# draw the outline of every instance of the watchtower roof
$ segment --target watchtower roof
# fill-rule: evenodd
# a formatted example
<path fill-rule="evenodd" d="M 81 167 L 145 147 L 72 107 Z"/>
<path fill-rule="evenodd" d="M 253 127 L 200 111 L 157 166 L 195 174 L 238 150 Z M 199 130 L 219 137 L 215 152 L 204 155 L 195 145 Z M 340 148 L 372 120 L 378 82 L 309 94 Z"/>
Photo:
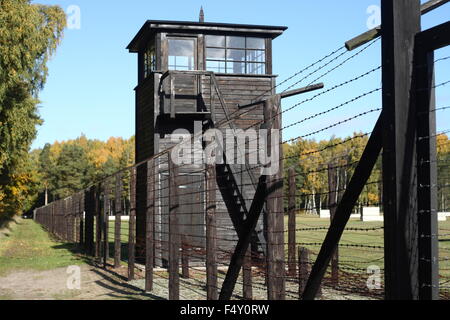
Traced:
<path fill-rule="evenodd" d="M 146 41 L 150 35 L 156 32 L 164 32 L 179 31 L 188 33 L 223 34 L 241 34 L 268 37 L 274 39 L 283 33 L 288 28 L 284 26 L 250 25 L 246 24 L 219 23 L 211 22 L 172 21 L 160 20 L 148 20 L 145 23 L 127 47 L 130 52 L 138 52 L 142 41 Z"/>

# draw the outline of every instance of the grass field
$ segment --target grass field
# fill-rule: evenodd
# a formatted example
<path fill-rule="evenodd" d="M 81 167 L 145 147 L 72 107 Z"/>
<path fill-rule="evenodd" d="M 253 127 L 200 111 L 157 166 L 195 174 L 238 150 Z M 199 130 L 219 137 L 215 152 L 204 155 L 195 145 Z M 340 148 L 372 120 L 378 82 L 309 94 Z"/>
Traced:
<path fill-rule="evenodd" d="M 384 268 L 384 250 L 383 252 L 384 241 L 383 222 L 363 222 L 352 218 L 349 222 L 341 240 L 339 250 L 339 261 L 340 269 L 346 272 L 364 274 L 369 266 L 378 266 L 382 271 Z M 313 259 L 315 259 L 321 247 L 320 245 L 327 234 L 327 229 L 314 230 L 314 228 L 325 228 L 329 227 L 330 223 L 328 219 L 321 219 L 314 216 L 299 215 L 297 218 L 297 231 L 296 233 L 298 245 L 305 247 L 311 250 Z M 448 292 L 448 283 L 450 276 L 450 220 L 443 222 L 439 222 L 439 265 L 441 280 L 441 284 Z M 286 218 L 285 225 L 287 230 L 287 216 Z M 287 233 L 285 233 L 286 237 L 287 244 Z"/>
<path fill-rule="evenodd" d="M 340 257 L 340 265 L 343 270 L 351 272 L 367 270 L 367 267 L 376 265 L 383 269 L 384 267 L 384 235 L 382 222 L 365 222 L 355 219 L 351 219 L 348 224 L 340 243 L 339 253 Z M 297 246 L 301 246 L 310 249 L 313 260 L 320 249 L 320 246 L 326 235 L 330 222 L 328 219 L 321 219 L 315 216 L 303 215 L 298 215 L 296 228 Z M 443 276 L 450 277 L 450 220 L 443 222 L 439 222 L 439 234 L 441 235 L 439 244 L 440 252 L 440 269 Z M 121 239 L 123 244 L 128 244 L 128 221 L 122 221 L 121 228 Z M 113 254 L 114 241 L 114 222 L 110 222 L 109 229 L 109 233 L 110 253 Z M 285 244 L 288 240 L 287 229 L 288 221 L 287 215 L 285 218 Z M 218 231 L 218 237 L 220 237 L 220 228 Z"/>
<path fill-rule="evenodd" d="M 74 252 L 76 252 L 76 245 L 70 244 L 64 244 L 51 239 L 48 233 L 39 225 L 31 220 L 26 220 L 18 219 L 16 223 L 13 222 L 9 227 L 13 230 L 7 235 L 3 236 L 0 240 L 0 276 L 12 271 L 23 270 L 46 270 L 73 265 L 79 265 L 84 263 L 83 259 L 78 257 Z"/>

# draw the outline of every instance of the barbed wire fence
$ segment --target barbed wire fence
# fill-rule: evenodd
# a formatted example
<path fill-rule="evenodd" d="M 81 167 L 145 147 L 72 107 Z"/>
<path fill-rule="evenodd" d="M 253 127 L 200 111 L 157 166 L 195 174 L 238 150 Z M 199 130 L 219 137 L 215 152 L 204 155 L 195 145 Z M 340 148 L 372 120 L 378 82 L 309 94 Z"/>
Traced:
<path fill-rule="evenodd" d="M 292 112 L 302 115 L 308 105 L 314 110 L 313 114 L 277 127 L 281 135 L 292 128 L 298 135 L 281 141 L 281 146 L 291 146 L 351 124 L 356 134 L 346 139 L 335 139 L 313 150 L 293 149 L 276 159 L 283 173 L 259 182 L 230 179 L 230 173 L 203 162 L 187 175 L 184 164 L 174 164 L 171 156 L 174 146 L 145 161 L 120 171 L 65 199 L 56 201 L 35 211 L 35 220 L 61 240 L 76 243 L 101 266 L 125 273 L 128 279 L 143 290 L 171 299 L 218 299 L 228 285 L 230 271 L 235 265 L 236 253 L 247 230 L 255 231 L 256 224 L 263 224 L 263 238 L 252 235 L 249 248 L 239 258 L 238 276 L 231 290 L 233 299 L 253 300 L 272 299 L 301 299 L 333 218 L 361 160 L 350 159 L 349 154 L 355 143 L 366 144 L 373 131 L 367 132 L 367 124 L 357 132 L 355 121 L 368 116 L 382 117 L 382 105 L 374 105 L 364 99 L 381 94 L 381 86 L 357 91 L 359 83 L 371 76 L 381 78 L 382 66 L 373 66 L 342 81 L 334 84 L 335 74 L 374 48 L 377 38 L 354 53 L 339 47 L 297 72 L 257 98 L 251 108 L 232 113 L 228 118 L 215 124 L 215 128 L 224 130 L 252 110 L 266 108 L 271 91 L 284 86 L 283 93 L 305 82 L 307 87 L 323 79 L 327 84 L 325 89 L 289 106 L 271 105 L 272 111 L 264 120 L 255 120 L 246 130 L 275 123 Z M 370 208 L 383 212 L 383 182 L 380 171 L 372 174 L 363 187 L 376 189 L 377 200 L 371 202 L 359 195 L 353 218 L 346 227 L 321 281 L 319 296 L 323 299 L 383 299 L 385 295 L 385 230 L 382 222 L 368 222 L 364 219 Z M 439 297 L 445 299 L 450 298 L 450 248 L 447 243 L 450 230 L 449 223 L 439 222 Z M 439 213 L 450 212 L 449 176 L 438 174 L 438 185 L 431 185 L 439 198 Z M 253 228 L 246 228 L 258 200 L 282 204 L 264 208 L 264 217 L 256 219 Z M 235 210 L 247 206 L 242 219 L 232 227 L 224 223 L 232 206 Z M 427 162 L 421 162 L 416 166 L 435 164 L 438 172 L 448 172 L 450 159 L 438 157 Z M 353 97 L 329 105 L 317 102 L 321 96 L 339 97 L 344 90 Z M 280 192 L 258 198 L 260 186 L 284 185 Z M 260 172 L 264 164 L 251 166 L 243 165 L 233 173 Z M 419 141 L 435 141 L 439 135 L 445 135 L 448 130 L 444 128 L 439 132 L 418 137 Z M 327 182 L 327 188 L 310 191 L 309 181 L 319 179 Z M 450 80 L 445 80 L 429 87 L 420 87 L 418 91 L 449 87 Z M 438 105 L 428 112 L 434 114 L 448 112 L 450 107 Z M 248 191 L 233 195 L 233 201 L 221 195 L 231 189 Z M 302 161 L 311 161 L 311 169 L 302 170 L 295 166 Z M 450 56 L 434 59 L 434 65 L 448 63 Z M 303 129 L 314 120 L 311 131 Z M 392 151 L 384 150 L 379 158 Z M 351 108 L 341 117 L 341 111 Z M 436 150 L 446 145 L 438 143 Z M 420 234 L 432 238 L 433 234 Z M 245 144 L 255 142 L 250 139 Z"/>

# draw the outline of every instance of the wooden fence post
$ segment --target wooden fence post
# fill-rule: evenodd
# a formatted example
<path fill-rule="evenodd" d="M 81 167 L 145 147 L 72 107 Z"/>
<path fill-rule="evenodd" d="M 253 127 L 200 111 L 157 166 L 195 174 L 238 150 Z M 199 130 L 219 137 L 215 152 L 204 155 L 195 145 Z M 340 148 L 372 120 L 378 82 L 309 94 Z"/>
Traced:
<path fill-rule="evenodd" d="M 249 247 L 245 256 L 243 264 L 243 296 L 244 300 L 252 300 L 253 298 L 252 285 L 252 252 L 251 247 Z"/>
<path fill-rule="evenodd" d="M 76 241 L 76 227 L 75 229 L 76 223 L 76 212 L 75 208 L 76 200 L 76 195 L 72 195 L 70 199 L 70 241 L 71 243 L 75 243 Z"/>
<path fill-rule="evenodd" d="M 267 197 L 267 219 L 267 270 L 268 274 L 267 283 L 269 300 L 285 300 L 285 290 L 284 233 L 284 215 L 283 192 L 283 167 L 282 154 L 281 133 L 279 133 L 279 140 L 276 146 L 272 146 L 272 138 L 273 130 L 279 130 L 281 127 L 281 95 L 275 95 L 265 101 L 264 108 L 264 118 L 269 130 L 267 147 L 267 151 L 271 153 L 271 158 L 276 158 L 275 161 L 278 161 L 278 171 L 274 174 L 268 176 L 267 187 L 268 196 Z M 272 169 L 275 164 L 271 163 Z"/>
<path fill-rule="evenodd" d="M 155 260 L 154 243 L 154 229 L 155 207 L 155 188 L 156 190 L 155 181 L 155 162 L 153 159 L 147 162 L 147 198 L 146 221 L 146 260 L 145 286 L 145 290 L 149 292 L 153 290 L 153 269 Z"/>
<path fill-rule="evenodd" d="M 299 273 L 298 271 L 299 281 L 299 299 L 301 299 L 304 290 L 310 273 L 310 269 L 309 250 L 306 248 L 302 247 L 298 247 L 298 267 Z"/>
<path fill-rule="evenodd" d="M 115 204 L 114 208 L 115 214 L 115 223 L 114 244 L 114 268 L 119 268 L 121 263 L 121 226 L 122 204 L 122 175 L 120 174 L 116 174 L 115 191 Z"/>
<path fill-rule="evenodd" d="M 399 1 L 381 0 L 382 40 L 382 93 L 384 120 L 382 133 L 383 137 L 383 164 L 382 169 L 383 179 L 385 258 L 385 299 L 390 300 L 413 300 L 419 298 L 418 253 L 417 189 L 417 167 L 415 146 L 417 126 L 415 110 L 415 99 L 413 95 L 413 69 L 415 37 L 421 30 L 421 13 L 419 0 Z"/>
<path fill-rule="evenodd" d="M 182 273 L 182 277 L 186 279 L 188 279 L 190 278 L 189 265 L 189 254 L 190 250 L 189 245 L 187 241 L 185 236 L 182 236 L 183 239 L 181 247 L 181 253 Z"/>
<path fill-rule="evenodd" d="M 85 198 L 85 234 L 86 250 L 87 254 L 92 256 L 94 252 L 94 246 L 93 248 L 94 238 L 94 220 L 93 195 L 94 191 L 93 186 L 86 191 Z"/>
<path fill-rule="evenodd" d="M 69 226 L 70 222 L 69 215 L 69 209 L 68 207 L 69 203 L 69 199 L 65 199 L 64 202 L 64 241 L 68 242 L 69 240 Z"/>
<path fill-rule="evenodd" d="M 177 213 L 179 205 L 178 192 L 178 167 L 173 162 L 171 158 L 171 154 L 169 154 L 169 230 L 169 300 L 179 300 L 179 260 L 180 238 Z"/>
<path fill-rule="evenodd" d="M 431 47 L 422 43 L 422 38 L 427 42 L 440 37 L 432 36 L 441 26 L 437 26 L 420 34 L 416 39 L 415 67 L 417 116 L 417 159 L 418 183 L 417 187 L 418 199 L 418 209 L 419 215 L 418 219 L 419 233 L 418 247 L 420 259 L 418 268 L 419 274 L 419 300 L 439 300 L 439 295 L 439 228 L 437 216 L 438 212 L 438 191 L 434 186 L 438 185 L 436 117 L 435 73 L 434 75 L 435 46 Z M 444 209 L 445 204 L 441 204 Z"/>
<path fill-rule="evenodd" d="M 135 244 L 136 238 L 135 240 L 136 230 L 136 175 L 137 171 L 135 166 L 130 171 L 131 176 L 130 179 L 130 195 L 129 228 L 129 236 L 128 259 L 128 281 L 133 280 L 135 275 L 134 268 L 135 270 Z"/>
<path fill-rule="evenodd" d="M 85 202 L 84 204 L 85 198 L 85 191 L 80 192 L 79 205 L 79 213 L 80 217 L 79 230 L 80 234 L 79 238 L 79 242 L 80 248 L 86 249 L 85 246 L 85 220 Z"/>
<path fill-rule="evenodd" d="M 336 213 L 337 199 L 337 177 L 335 164 L 330 163 L 328 166 L 328 184 L 329 190 L 328 201 L 328 205 L 330 213 L 330 219 L 332 223 Z M 332 257 L 331 262 L 331 279 L 334 286 L 337 286 L 339 281 L 339 249 L 337 245 Z"/>
<path fill-rule="evenodd" d="M 49 230 L 54 236 L 55 234 L 55 229 L 56 231 L 55 224 L 55 202 L 53 202 L 50 206 L 50 220 L 49 222 L 50 226 Z"/>
<path fill-rule="evenodd" d="M 104 267 L 106 268 L 107 266 L 107 261 L 109 257 L 109 225 L 110 203 L 110 199 L 109 195 L 110 191 L 110 180 L 106 180 L 104 183 L 103 214 L 104 231 L 103 232 L 104 239 L 103 258 Z"/>
<path fill-rule="evenodd" d="M 72 208 L 73 206 L 74 228 L 74 243 L 79 243 L 79 193 L 78 193 L 73 196 L 73 201 Z"/>
<path fill-rule="evenodd" d="M 214 165 L 208 164 L 206 170 L 206 213 L 205 217 L 206 221 L 206 261 L 207 283 L 207 300 L 218 300 L 217 265 L 217 245 L 216 214 L 216 169 Z"/>
<path fill-rule="evenodd" d="M 291 167 L 288 172 L 289 176 L 288 179 L 289 183 L 288 196 L 288 249 L 288 268 L 289 276 L 295 277 L 296 273 L 296 211 L 296 188 L 295 169 Z"/>
<path fill-rule="evenodd" d="M 100 185 L 96 185 L 94 188 L 94 202 L 95 216 L 96 226 L 95 231 L 96 229 L 95 244 L 95 256 L 99 263 L 101 262 L 102 258 L 101 258 L 102 236 L 103 223 L 102 220 L 102 214 L 100 208 Z"/>

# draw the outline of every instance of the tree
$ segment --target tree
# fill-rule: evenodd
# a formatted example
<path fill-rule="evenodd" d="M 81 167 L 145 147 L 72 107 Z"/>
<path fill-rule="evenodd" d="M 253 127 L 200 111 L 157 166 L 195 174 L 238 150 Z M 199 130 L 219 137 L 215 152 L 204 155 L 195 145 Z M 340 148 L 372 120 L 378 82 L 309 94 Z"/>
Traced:
<path fill-rule="evenodd" d="M 44 147 L 42 151 L 40 152 L 38 162 L 39 160 L 39 170 L 42 187 L 42 191 L 45 193 L 45 197 L 44 204 L 47 204 L 49 199 L 49 190 L 53 190 L 55 188 L 51 182 L 54 169 L 55 165 L 55 162 L 51 154 L 51 145 L 47 143 Z"/>
<path fill-rule="evenodd" d="M 38 93 L 44 86 L 48 71 L 46 65 L 49 58 L 55 51 L 62 37 L 66 21 L 64 12 L 60 7 L 32 4 L 27 0 L 0 0 L 1 7 L 0 12 L 0 197 L 4 205 L 0 215 L 6 210 L 15 213 L 22 209 L 22 205 L 16 202 L 18 177 L 23 177 L 27 175 L 26 170 L 28 162 L 28 150 L 36 134 L 36 126 L 42 123 L 37 111 Z M 27 188 L 28 182 L 22 179 L 24 183 L 20 184 L 20 188 Z M 20 194 L 28 194 L 23 189 Z"/>
<path fill-rule="evenodd" d="M 52 182 L 55 187 L 55 194 L 60 198 L 65 198 L 88 186 L 88 184 L 92 181 L 93 173 L 92 169 L 85 151 L 82 147 L 72 144 L 64 145 L 58 158 L 56 164 Z"/>

